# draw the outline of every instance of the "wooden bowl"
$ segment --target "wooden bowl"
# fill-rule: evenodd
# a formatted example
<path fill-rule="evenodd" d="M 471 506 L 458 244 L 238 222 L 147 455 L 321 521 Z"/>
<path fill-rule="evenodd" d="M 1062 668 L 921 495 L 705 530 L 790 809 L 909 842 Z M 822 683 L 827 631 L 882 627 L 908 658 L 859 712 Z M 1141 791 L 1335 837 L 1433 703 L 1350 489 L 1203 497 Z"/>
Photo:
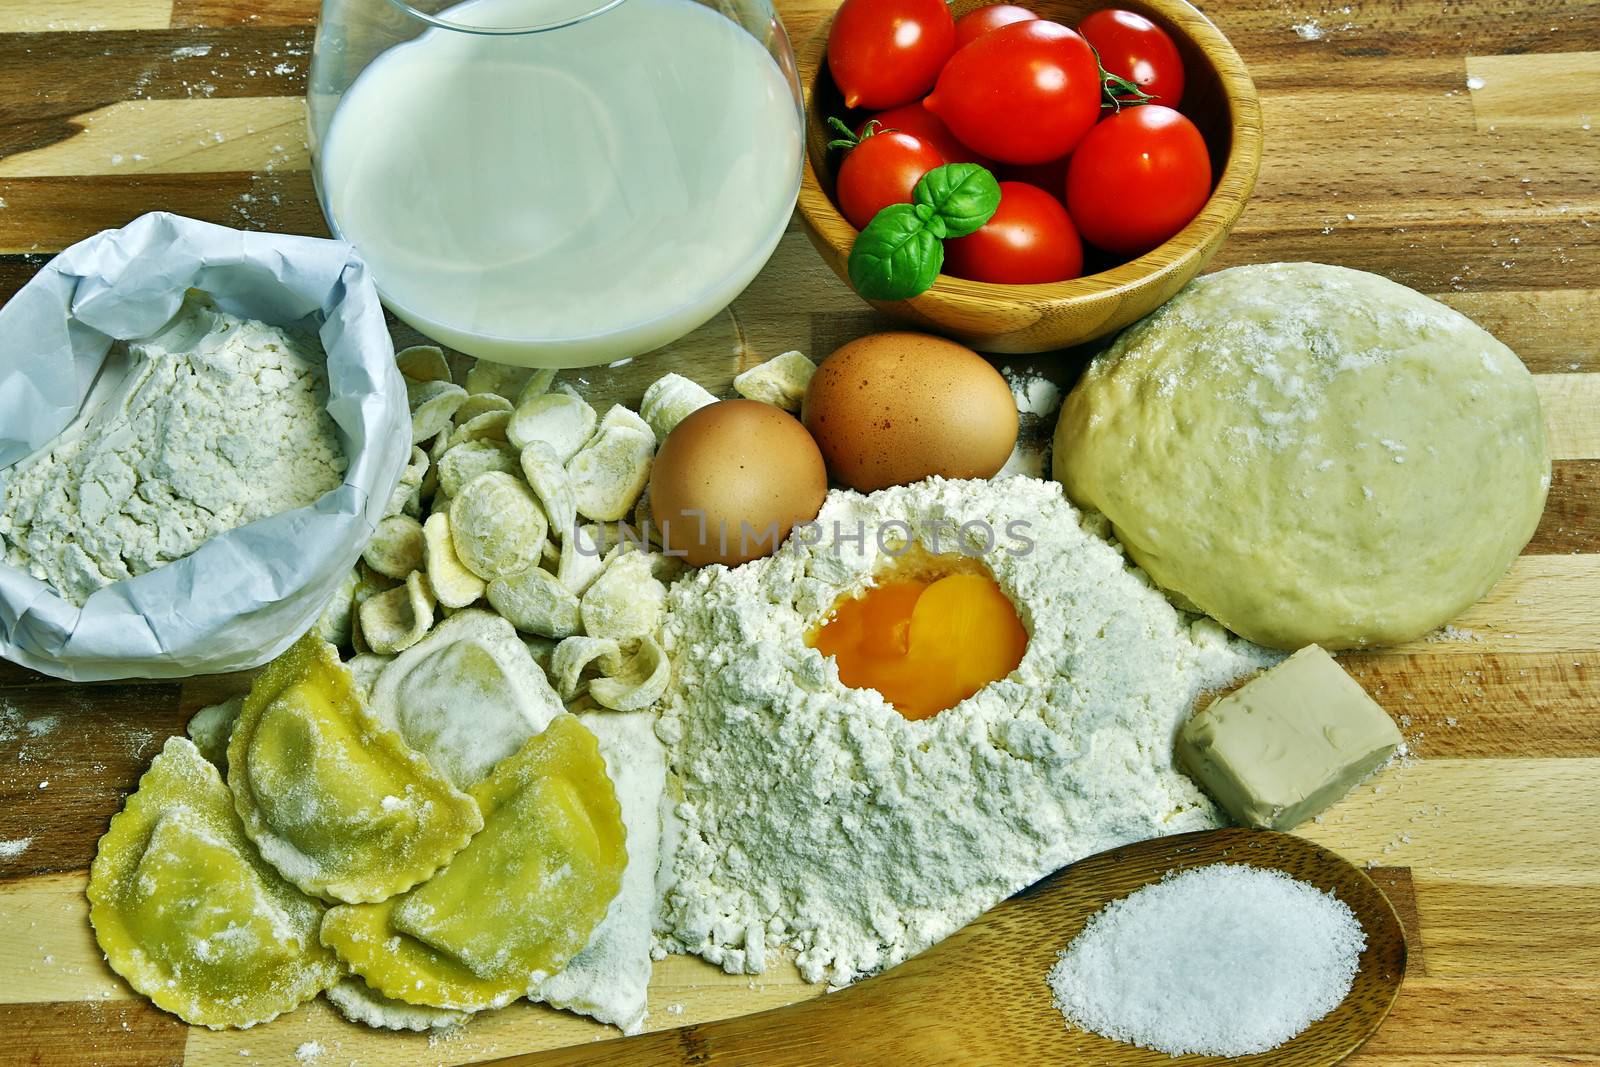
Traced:
<path fill-rule="evenodd" d="M 998 353 L 1033 353 L 1076 345 L 1112 333 L 1156 309 L 1187 284 L 1216 252 L 1242 212 L 1256 180 L 1262 148 L 1261 117 L 1256 89 L 1240 57 L 1219 30 L 1186 0 L 1117 0 L 1116 6 L 1139 12 L 1165 28 L 1175 41 L 1186 68 L 1186 87 L 1180 110 L 1196 124 L 1210 148 L 1215 188 L 1199 214 L 1168 242 L 1134 260 L 1082 278 L 1051 284 L 1017 285 L 982 283 L 941 274 L 929 291 L 907 301 L 870 301 L 874 306 L 919 327 L 951 336 L 981 350 Z M 835 153 L 828 151 L 827 117 L 841 117 L 854 129 L 869 112 L 848 110 L 826 67 L 825 54 L 831 16 L 803 47 L 796 61 L 806 98 L 807 150 L 798 205 L 807 234 L 828 265 L 848 284 L 847 259 L 857 233 L 833 203 Z M 1110 5 L 1109 0 L 1019 0 L 1042 17 L 1073 26 L 1090 13 Z M 951 6 L 956 17 L 987 4 L 988 0 L 954 0 Z"/>

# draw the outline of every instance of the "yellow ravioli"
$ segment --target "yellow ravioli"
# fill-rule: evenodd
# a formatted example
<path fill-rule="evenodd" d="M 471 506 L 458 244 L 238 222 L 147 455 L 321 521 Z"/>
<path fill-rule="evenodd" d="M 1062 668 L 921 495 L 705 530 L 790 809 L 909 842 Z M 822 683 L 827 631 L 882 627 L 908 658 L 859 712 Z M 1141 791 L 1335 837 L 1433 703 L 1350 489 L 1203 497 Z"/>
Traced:
<path fill-rule="evenodd" d="M 341 977 L 336 957 L 317 941 L 324 906 L 298 891 L 258 857 L 244 833 L 220 774 L 187 738 L 170 738 L 100 842 L 87 889 L 91 924 L 109 963 L 134 989 L 187 1022 L 213 1028 L 246 1027 L 269 1020 L 320 993 Z"/>
<path fill-rule="evenodd" d="M 378 902 L 424 881 L 462 849 L 483 824 L 476 802 L 447 782 L 393 730 L 370 713 L 334 648 L 312 633 L 264 669 L 246 698 L 228 747 L 228 780 L 243 827 L 267 860 L 303 891 L 345 902 Z"/>
<path fill-rule="evenodd" d="M 337 906 L 329 911 L 320 936 L 357 973 L 380 994 L 409 1003 L 468 1011 L 501 1006 L 540 984 L 582 949 L 618 891 L 626 862 L 625 833 L 618 801 L 595 738 L 573 715 L 561 714 L 471 791 L 484 812 L 485 826 L 442 872 L 405 895 L 378 905 Z"/>

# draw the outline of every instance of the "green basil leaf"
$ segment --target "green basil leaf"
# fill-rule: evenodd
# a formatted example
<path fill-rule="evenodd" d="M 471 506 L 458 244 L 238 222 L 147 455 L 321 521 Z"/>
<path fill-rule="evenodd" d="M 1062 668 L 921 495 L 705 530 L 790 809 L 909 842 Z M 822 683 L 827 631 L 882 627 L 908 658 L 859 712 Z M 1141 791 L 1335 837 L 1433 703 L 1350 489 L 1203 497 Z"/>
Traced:
<path fill-rule="evenodd" d="M 913 196 L 916 204 L 929 206 L 944 223 L 947 237 L 956 238 L 968 235 L 987 223 L 999 206 L 1000 192 L 998 183 L 992 174 L 981 165 L 970 163 L 954 163 L 935 168 L 923 176 L 914 187 Z"/>
<path fill-rule="evenodd" d="M 873 300 L 904 300 L 926 291 L 937 278 L 943 262 L 943 246 L 910 204 L 895 204 L 881 210 L 855 240 L 848 261 L 848 273 L 852 284 L 863 297 Z"/>

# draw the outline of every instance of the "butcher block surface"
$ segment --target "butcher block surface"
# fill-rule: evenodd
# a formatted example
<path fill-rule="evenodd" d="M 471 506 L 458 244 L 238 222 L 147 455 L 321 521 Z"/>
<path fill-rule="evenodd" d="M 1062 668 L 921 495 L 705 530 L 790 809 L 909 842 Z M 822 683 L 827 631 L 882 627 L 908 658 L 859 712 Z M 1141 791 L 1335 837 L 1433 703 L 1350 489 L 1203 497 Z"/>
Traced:
<path fill-rule="evenodd" d="M 1545 516 L 1531 544 L 1492 593 L 1443 633 L 1401 648 L 1342 657 L 1346 667 L 1400 723 L 1413 756 L 1298 832 L 1371 869 L 1407 926 L 1408 976 L 1386 1025 L 1349 1063 L 1447 1067 L 1600 1064 L 1600 427 L 1600 3 L 1229 0 L 1205 8 L 1248 63 L 1261 93 L 1267 144 L 1256 195 L 1211 270 L 1253 261 L 1314 260 L 1379 272 L 1466 312 L 1516 350 L 1536 375 L 1549 424 L 1555 473 Z M 308 170 L 302 100 L 317 4 L 302 0 L 2 0 L 0 21 L 0 298 L 7 298 L 61 247 L 155 209 L 242 227 L 325 235 Z M 346 1023 L 320 1001 L 264 1027 L 234 1033 L 190 1028 L 141 999 L 107 969 L 88 929 L 83 889 L 96 841 L 151 758 L 196 709 L 241 690 L 239 676 L 168 683 L 66 684 L 0 662 L 0 1062 L 51 1064 L 457 1064 L 615 1036 L 592 1022 L 524 1003 L 476 1020 L 456 1036 L 389 1035 Z M 794 347 L 820 359 L 842 342 L 886 325 L 825 267 L 795 224 L 769 265 L 728 313 L 665 356 L 578 375 L 598 398 L 637 401 L 646 383 L 672 368 L 723 392 L 739 369 Z M 760 976 L 728 976 L 696 959 L 673 957 L 656 964 L 649 1028 L 660 1029 L 752 1012 L 819 995 L 786 964 Z M 830 0 L 789 0 L 780 10 L 796 42 L 813 32 Z M 1083 352 L 1009 361 L 1068 383 L 1082 366 Z M 1048 436 L 1035 417 L 1024 432 Z"/>

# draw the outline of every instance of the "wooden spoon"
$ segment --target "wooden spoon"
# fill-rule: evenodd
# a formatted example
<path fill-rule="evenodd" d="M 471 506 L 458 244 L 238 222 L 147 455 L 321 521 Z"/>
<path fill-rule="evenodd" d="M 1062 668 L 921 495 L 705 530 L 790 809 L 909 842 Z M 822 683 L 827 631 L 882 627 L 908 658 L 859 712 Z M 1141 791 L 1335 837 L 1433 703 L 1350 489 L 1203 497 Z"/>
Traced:
<path fill-rule="evenodd" d="M 1219 1057 L 1165 1055 L 1070 1028 L 1052 1002 L 1045 978 L 1057 956 L 1102 906 L 1162 878 L 1166 873 L 1221 862 L 1276 868 L 1340 897 L 1358 916 L 1368 940 L 1352 990 L 1340 1006 L 1283 1047 L 1246 1059 L 1254 1067 L 1323 1067 L 1342 1061 L 1378 1030 L 1398 992 L 1408 955 L 1403 928 L 1390 902 L 1366 874 L 1333 852 L 1290 834 L 1233 828 L 1152 839 L 1088 857 L 1018 893 L 939 944 L 879 976 L 815 1000 L 741 1017 L 496 1061 L 521 1067 L 564 1065 L 691 1065 L 771 1067 L 897 1064 L 1020 1067 L 1033 1064 L 1149 1065 L 1153 1067 L 1230 1062 Z"/>

